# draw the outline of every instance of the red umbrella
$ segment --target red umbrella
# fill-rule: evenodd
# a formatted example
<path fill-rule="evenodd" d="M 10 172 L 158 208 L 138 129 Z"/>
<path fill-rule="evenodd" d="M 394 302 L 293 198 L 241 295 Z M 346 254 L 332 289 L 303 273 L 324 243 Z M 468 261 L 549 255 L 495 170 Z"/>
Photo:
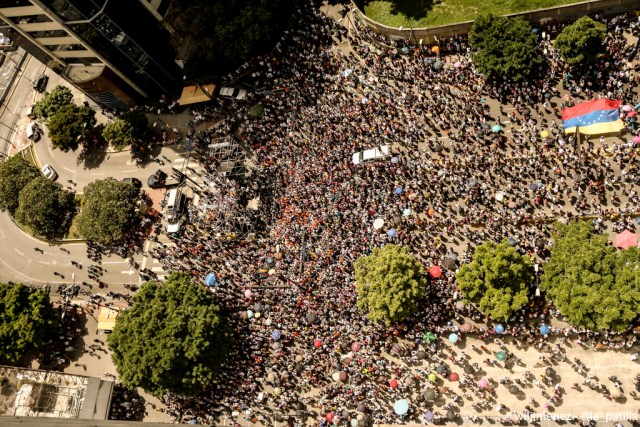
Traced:
<path fill-rule="evenodd" d="M 459 376 L 458 374 L 454 372 L 449 375 L 449 380 L 453 382 L 457 381 L 459 380 Z"/>
<path fill-rule="evenodd" d="M 332 422 L 334 418 L 334 414 L 332 413 L 327 413 L 325 416 L 326 420 L 330 422 Z"/>
<path fill-rule="evenodd" d="M 390 387 L 394 389 L 398 387 L 398 381 L 396 379 L 392 379 L 389 384 L 390 384 Z"/>
<path fill-rule="evenodd" d="M 464 323 L 461 328 L 462 331 L 466 333 L 470 332 L 472 329 L 472 325 L 468 323 Z"/>
<path fill-rule="evenodd" d="M 360 350 L 361 348 L 361 344 L 358 342 L 353 342 L 351 347 L 352 351 L 356 352 Z"/>
<path fill-rule="evenodd" d="M 634 233 L 628 230 L 624 230 L 623 232 L 616 235 L 615 242 L 615 246 L 619 248 L 626 249 L 632 246 L 637 247 L 638 245 L 638 236 Z"/>
<path fill-rule="evenodd" d="M 322 342 L 319 340 L 315 340 L 314 343 L 314 347 L 317 348 L 321 347 L 322 346 Z"/>
<path fill-rule="evenodd" d="M 437 278 L 442 275 L 442 271 L 441 267 L 437 266 L 434 266 L 430 268 L 429 273 L 432 278 Z"/>
<path fill-rule="evenodd" d="M 346 381 L 347 379 L 347 373 L 345 372 L 340 372 L 339 377 L 341 381 Z"/>

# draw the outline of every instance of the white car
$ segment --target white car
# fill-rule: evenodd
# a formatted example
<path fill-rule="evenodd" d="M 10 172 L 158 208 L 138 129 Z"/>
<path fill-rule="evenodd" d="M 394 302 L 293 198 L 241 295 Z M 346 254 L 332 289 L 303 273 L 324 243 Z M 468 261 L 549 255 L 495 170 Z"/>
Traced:
<path fill-rule="evenodd" d="M 42 168 L 42 172 L 45 177 L 50 180 L 55 180 L 58 176 L 57 174 L 51 166 L 47 164 L 45 164 Z"/>
<path fill-rule="evenodd" d="M 222 87 L 219 92 L 219 95 L 224 97 L 238 99 L 236 100 L 241 100 L 245 99 L 247 95 L 247 91 L 245 89 L 239 88 L 226 87 Z"/>
<path fill-rule="evenodd" d="M 378 147 L 354 153 L 352 157 L 352 162 L 356 165 L 369 160 L 373 160 L 383 158 L 390 154 L 390 146 L 388 145 Z"/>

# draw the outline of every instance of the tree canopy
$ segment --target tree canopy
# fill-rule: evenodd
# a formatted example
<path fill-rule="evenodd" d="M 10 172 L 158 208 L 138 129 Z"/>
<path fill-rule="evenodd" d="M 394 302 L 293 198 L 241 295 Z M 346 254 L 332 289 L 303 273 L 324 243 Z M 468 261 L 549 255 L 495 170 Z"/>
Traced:
<path fill-rule="evenodd" d="M 62 107 L 50 118 L 47 124 L 49 134 L 53 147 L 63 151 L 76 150 L 86 134 L 96 123 L 95 111 L 88 107 L 84 106 L 80 107 L 74 104 L 70 104 Z"/>
<path fill-rule="evenodd" d="M 207 291 L 203 285 L 194 283 L 185 273 L 172 273 L 163 284 L 147 282 L 143 284 L 138 292 L 133 296 L 131 308 L 118 314 L 114 331 L 107 340 L 113 352 L 113 359 L 120 379 L 127 388 L 140 387 L 159 398 L 168 391 L 183 396 L 194 395 L 210 384 L 217 369 L 224 362 L 232 335 L 213 294 Z"/>
<path fill-rule="evenodd" d="M 73 199 L 73 195 L 59 184 L 53 182 L 41 176 L 28 183 L 21 191 L 19 197 L 19 206 L 15 213 L 15 217 L 18 222 L 28 227 L 37 236 L 42 236 L 48 238 L 59 237 L 64 233 L 62 226 L 65 220 L 65 216 Z"/>
<path fill-rule="evenodd" d="M 34 290 L 22 284 L 0 284 L 0 363 L 9 362 L 14 363 L 27 352 L 40 350 L 46 343 L 50 336 L 56 333 L 58 317 L 56 312 L 51 304 L 48 293 L 43 290 Z"/>
<path fill-rule="evenodd" d="M 40 101 L 36 103 L 34 111 L 38 118 L 45 121 L 53 116 L 63 107 L 71 104 L 73 99 L 73 94 L 67 86 L 58 85 L 50 92 L 46 93 Z"/>
<path fill-rule="evenodd" d="M 17 210 L 19 202 L 19 194 L 22 189 L 33 180 L 41 175 L 38 169 L 19 155 L 14 155 L 5 161 L 0 163 L 0 210 L 8 210 L 12 215 Z"/>
<path fill-rule="evenodd" d="M 268 2 L 260 0 L 172 0 L 165 18 L 175 31 L 172 41 L 177 51 L 187 55 L 187 61 L 185 71 L 189 77 L 196 77 L 209 73 L 215 68 L 220 76 L 245 61 L 251 55 L 265 51 L 272 46 L 279 37 L 286 25 L 299 0 L 272 0 Z"/>
<path fill-rule="evenodd" d="M 414 313 L 417 309 L 418 300 L 424 296 L 426 292 L 423 276 L 423 268 L 409 252 L 408 248 L 404 248 L 394 245 L 387 245 L 383 248 L 375 248 L 371 255 L 362 257 L 355 262 L 357 305 L 359 309 L 367 312 L 367 317 L 372 321 L 389 325 L 403 320 Z"/>
<path fill-rule="evenodd" d="M 528 287 L 534 280 L 534 275 L 530 258 L 519 254 L 506 240 L 498 244 L 488 241 L 476 248 L 473 255 L 472 262 L 462 266 L 456 275 L 457 284 L 466 302 L 474 302 L 480 311 L 496 320 L 506 320 L 515 312 L 528 303 Z"/>
<path fill-rule="evenodd" d="M 144 138 L 148 132 L 148 121 L 145 115 L 141 112 L 128 112 L 116 118 L 105 125 L 102 134 L 103 138 L 108 141 L 117 149 L 121 150 Z"/>
<path fill-rule="evenodd" d="M 573 325 L 596 330 L 625 330 L 639 316 L 640 298 L 640 250 L 634 247 L 624 250 L 618 250 L 608 244 L 607 236 L 596 234 L 591 223 L 583 221 L 577 221 L 569 224 L 557 224 L 557 232 L 549 261 L 544 267 L 540 287 L 563 315 Z"/>
<path fill-rule="evenodd" d="M 76 223 L 78 231 L 84 238 L 107 245 L 112 245 L 123 241 L 127 233 L 134 224 L 137 217 L 136 212 L 136 203 L 139 192 L 134 186 L 116 180 L 112 178 L 94 181 L 86 186 L 80 214 L 78 216 Z"/>
<path fill-rule="evenodd" d="M 557 37 L 554 44 L 566 61 L 572 65 L 576 65 L 594 61 L 604 50 L 604 43 L 606 36 L 606 26 L 594 20 L 587 16 L 583 16 L 572 24 L 565 27 Z"/>
<path fill-rule="evenodd" d="M 536 36 L 532 32 L 529 23 L 521 17 L 511 18 L 489 14 L 478 17 L 475 21 L 469 34 L 469 42 L 472 50 L 471 56 L 478 70 L 488 79 L 520 81 L 528 78 L 541 62 L 541 57 L 537 49 Z"/>

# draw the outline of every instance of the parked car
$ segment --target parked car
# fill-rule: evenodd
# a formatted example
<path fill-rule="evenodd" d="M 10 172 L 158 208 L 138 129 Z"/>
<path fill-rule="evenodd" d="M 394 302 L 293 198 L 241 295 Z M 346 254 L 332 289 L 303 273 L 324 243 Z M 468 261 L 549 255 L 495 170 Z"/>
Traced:
<path fill-rule="evenodd" d="M 386 157 L 390 154 L 390 145 L 384 145 L 376 148 L 365 150 L 361 152 L 354 153 L 352 156 L 352 162 L 356 165 L 360 163 L 368 161 Z"/>
<path fill-rule="evenodd" d="M 45 91 L 49 78 L 47 75 L 42 75 L 34 82 L 33 87 L 37 92 L 41 93 Z"/>
<path fill-rule="evenodd" d="M 125 178 L 121 181 L 124 183 L 128 183 L 132 185 L 139 190 L 142 186 L 142 182 L 138 179 L 133 177 L 127 177 L 129 178 Z"/>
<path fill-rule="evenodd" d="M 42 167 L 42 172 L 45 177 L 50 180 L 56 180 L 58 176 L 54 169 L 50 166 L 50 165 L 46 164 Z"/>
<path fill-rule="evenodd" d="M 247 92 L 245 89 L 239 88 L 226 87 L 222 87 L 219 92 L 219 95 L 224 97 L 237 99 L 238 100 L 242 100 L 246 98 Z"/>

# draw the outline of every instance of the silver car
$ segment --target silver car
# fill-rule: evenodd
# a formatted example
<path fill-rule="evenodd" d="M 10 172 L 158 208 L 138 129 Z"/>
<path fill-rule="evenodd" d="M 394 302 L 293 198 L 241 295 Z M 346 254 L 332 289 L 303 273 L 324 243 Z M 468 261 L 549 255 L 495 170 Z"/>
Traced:
<path fill-rule="evenodd" d="M 57 174 L 51 166 L 47 164 L 45 164 L 42 168 L 42 172 L 45 177 L 50 180 L 56 180 L 58 176 Z"/>

